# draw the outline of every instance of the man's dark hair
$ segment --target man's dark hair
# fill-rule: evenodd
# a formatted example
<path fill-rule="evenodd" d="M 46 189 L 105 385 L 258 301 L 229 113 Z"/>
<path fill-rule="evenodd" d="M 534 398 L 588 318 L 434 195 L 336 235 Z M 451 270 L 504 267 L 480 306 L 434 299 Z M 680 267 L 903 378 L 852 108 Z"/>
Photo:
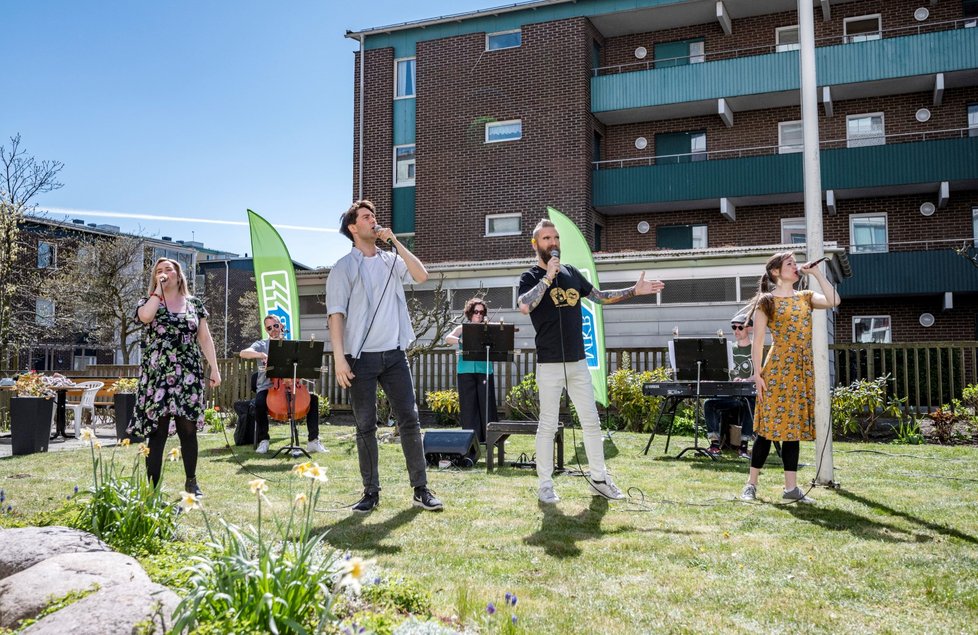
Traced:
<path fill-rule="evenodd" d="M 348 230 L 348 225 L 355 224 L 357 219 L 358 210 L 361 208 L 368 208 L 371 212 L 376 213 L 375 205 L 369 200 L 364 199 L 355 201 L 341 216 L 340 223 L 340 232 L 354 243 L 352 233 Z"/>

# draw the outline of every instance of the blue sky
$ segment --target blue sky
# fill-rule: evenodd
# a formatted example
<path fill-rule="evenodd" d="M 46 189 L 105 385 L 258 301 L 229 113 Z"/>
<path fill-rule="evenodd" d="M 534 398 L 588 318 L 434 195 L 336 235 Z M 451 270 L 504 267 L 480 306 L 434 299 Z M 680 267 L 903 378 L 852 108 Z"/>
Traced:
<path fill-rule="evenodd" d="M 206 246 L 245 254 L 250 248 L 247 227 L 127 217 L 139 215 L 245 222 L 248 207 L 277 224 L 336 229 L 338 216 L 352 200 L 353 56 L 358 44 L 344 37 L 346 29 L 357 30 L 502 5 L 501 0 L 321 1 L 226 0 L 137 2 L 117 0 L 0 0 L 3 36 L 0 40 L 0 59 L 6 60 L 0 109 L 0 144 L 8 146 L 11 135 L 21 133 L 23 146 L 37 158 L 63 161 L 62 189 L 36 199 L 41 208 L 90 211 L 71 214 L 91 222 L 117 224 L 127 231 L 205 242 Z M 282 229 L 282 235 L 294 259 L 311 266 L 329 266 L 349 249 L 349 242 L 334 232 Z M 95 216 L 94 210 L 126 217 Z"/>

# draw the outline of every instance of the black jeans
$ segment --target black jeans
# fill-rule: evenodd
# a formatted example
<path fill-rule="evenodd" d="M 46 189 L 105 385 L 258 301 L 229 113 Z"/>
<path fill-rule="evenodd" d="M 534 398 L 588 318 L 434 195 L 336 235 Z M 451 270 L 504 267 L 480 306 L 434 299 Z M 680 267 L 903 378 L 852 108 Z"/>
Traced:
<path fill-rule="evenodd" d="M 267 402 L 268 390 L 266 389 L 259 392 L 255 401 L 256 423 L 256 443 L 265 440 L 269 440 L 269 420 Z M 308 440 L 311 441 L 319 437 L 319 396 L 310 392 L 310 408 L 306 418 L 306 423 L 308 434 Z"/>
<path fill-rule="evenodd" d="M 486 375 L 474 373 L 459 373 L 458 378 L 458 389 L 460 405 L 460 416 L 462 428 L 475 431 L 479 443 L 485 443 L 486 437 L 486 426 L 489 421 L 498 421 L 493 373 L 488 375 L 488 393 L 487 395 Z M 487 416 L 487 403 L 488 405 L 488 419 Z"/>
<path fill-rule="evenodd" d="M 741 427 L 742 439 L 747 439 L 753 434 L 753 412 L 755 405 L 756 397 L 719 397 L 706 400 L 704 404 L 704 417 L 706 422 L 708 437 L 715 434 L 719 438 L 721 427 L 720 417 L 723 411 L 731 409 L 738 409 L 738 423 Z"/>
<path fill-rule="evenodd" d="M 361 353 L 360 358 L 354 359 L 348 354 L 346 358 L 354 375 L 349 392 L 357 430 L 356 438 L 360 470 L 365 493 L 380 492 L 378 465 L 377 422 L 376 400 L 378 382 L 383 389 L 390 404 L 399 429 L 402 449 L 406 461 L 411 487 L 418 487 L 427 485 L 426 466 L 412 378 L 404 351 L 396 349 L 390 351 Z"/>

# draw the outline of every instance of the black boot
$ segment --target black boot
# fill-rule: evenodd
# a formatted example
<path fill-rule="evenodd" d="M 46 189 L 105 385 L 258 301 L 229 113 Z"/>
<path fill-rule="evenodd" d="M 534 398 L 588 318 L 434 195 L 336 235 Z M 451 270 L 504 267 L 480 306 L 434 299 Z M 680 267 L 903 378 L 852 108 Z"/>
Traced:
<path fill-rule="evenodd" d="M 200 488 L 197 482 L 197 478 L 188 478 L 185 483 L 185 491 L 191 494 L 193 494 L 199 498 L 203 496 L 203 493 Z"/>

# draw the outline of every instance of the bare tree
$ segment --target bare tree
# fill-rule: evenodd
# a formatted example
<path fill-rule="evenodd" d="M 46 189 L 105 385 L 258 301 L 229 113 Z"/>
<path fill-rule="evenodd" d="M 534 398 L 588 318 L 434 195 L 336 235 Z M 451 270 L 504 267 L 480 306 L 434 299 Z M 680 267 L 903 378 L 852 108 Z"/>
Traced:
<path fill-rule="evenodd" d="M 431 291 L 432 295 L 430 299 L 425 299 L 416 292 L 412 291 L 408 293 L 407 302 L 410 316 L 414 330 L 418 338 L 408 351 L 409 358 L 440 348 L 445 348 L 444 338 L 461 322 L 458 314 L 452 310 L 449 290 L 444 288 L 444 274 L 440 274 L 435 288 Z M 487 290 L 480 287 L 474 296 L 483 298 Z"/>
<path fill-rule="evenodd" d="M 20 134 L 10 138 L 10 146 L 0 146 L 0 365 L 8 365 L 13 348 L 37 341 L 39 330 L 46 327 L 45 321 L 38 319 L 36 300 L 41 278 L 36 266 L 32 267 L 28 259 L 30 252 L 21 235 L 21 226 L 26 215 L 35 210 L 35 196 L 56 190 L 64 186 L 56 179 L 64 164 L 57 161 L 40 161 L 29 155 L 21 146 Z"/>

